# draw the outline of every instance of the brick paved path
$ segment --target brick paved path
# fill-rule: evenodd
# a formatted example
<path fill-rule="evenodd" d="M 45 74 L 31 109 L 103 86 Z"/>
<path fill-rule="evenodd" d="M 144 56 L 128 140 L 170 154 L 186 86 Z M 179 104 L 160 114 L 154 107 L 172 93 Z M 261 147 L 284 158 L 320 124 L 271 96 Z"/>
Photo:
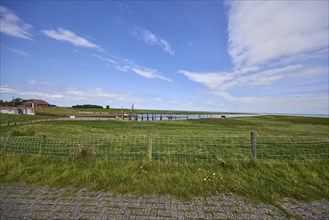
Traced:
<path fill-rule="evenodd" d="M 200 197 L 199 199 L 187 202 L 182 202 L 171 197 L 153 196 L 136 197 L 117 195 L 105 192 L 95 192 L 83 189 L 79 191 L 75 192 L 64 189 L 37 188 L 28 186 L 16 185 L 0 185 L 0 219 L 132 219 L 136 220 L 141 219 L 245 219 L 286 219 L 287 214 L 273 206 L 263 204 L 255 206 L 249 203 L 240 197 L 225 193 L 206 197 Z M 283 203 L 282 205 L 293 218 L 300 219 L 329 219 L 329 201 L 319 201 L 308 204 L 292 203 Z"/>

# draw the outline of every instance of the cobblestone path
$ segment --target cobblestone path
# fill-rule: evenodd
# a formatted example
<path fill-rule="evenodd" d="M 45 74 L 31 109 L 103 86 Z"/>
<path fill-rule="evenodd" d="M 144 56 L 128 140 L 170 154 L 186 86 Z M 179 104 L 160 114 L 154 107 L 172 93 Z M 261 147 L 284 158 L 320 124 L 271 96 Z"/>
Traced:
<path fill-rule="evenodd" d="M 307 204 L 286 202 L 281 205 L 286 211 L 286 213 L 273 206 L 263 204 L 259 205 L 253 205 L 247 202 L 241 197 L 224 193 L 213 196 L 201 197 L 196 200 L 186 202 L 182 202 L 171 197 L 155 196 L 134 197 L 128 196 L 116 195 L 106 192 L 96 192 L 83 189 L 75 192 L 65 189 L 37 188 L 29 186 L 17 185 L 0 185 L 0 219 L 132 219 L 136 220 L 141 219 L 246 219 L 286 219 L 288 214 L 294 219 L 329 219 L 329 201 L 320 201 Z"/>

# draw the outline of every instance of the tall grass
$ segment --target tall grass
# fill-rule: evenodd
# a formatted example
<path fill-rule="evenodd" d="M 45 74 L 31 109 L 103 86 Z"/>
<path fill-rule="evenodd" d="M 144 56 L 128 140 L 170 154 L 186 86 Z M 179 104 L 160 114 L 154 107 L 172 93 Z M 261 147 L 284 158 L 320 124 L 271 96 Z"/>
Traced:
<path fill-rule="evenodd" d="M 329 161 L 296 161 L 284 162 L 247 160 L 241 161 L 229 160 L 224 164 L 208 163 L 169 163 L 157 161 L 150 162 L 146 161 L 114 161 L 94 158 L 82 159 L 78 157 L 70 158 L 43 157 L 2 154 L 0 158 L 0 184 L 20 183 L 54 187 L 83 188 L 121 193 L 130 193 L 138 196 L 148 194 L 171 195 L 184 200 L 200 196 L 225 192 L 230 192 L 238 194 L 255 202 L 274 203 L 284 198 L 293 198 L 299 201 L 308 201 L 322 199 L 329 199 Z"/>

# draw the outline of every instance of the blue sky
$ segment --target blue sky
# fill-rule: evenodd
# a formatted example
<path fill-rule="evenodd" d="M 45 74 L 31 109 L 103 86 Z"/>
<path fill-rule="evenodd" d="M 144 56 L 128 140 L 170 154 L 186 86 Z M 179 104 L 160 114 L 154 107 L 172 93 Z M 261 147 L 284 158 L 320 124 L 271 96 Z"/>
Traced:
<path fill-rule="evenodd" d="M 77 104 L 95 104 L 120 108 L 124 107 L 128 108 L 133 104 L 140 109 L 196 110 L 217 111 L 281 113 L 313 113 L 328 114 L 328 66 L 328 38 L 328 1 L 1 1 L 1 99 L 10 100 L 14 97 L 43 99 L 58 106 L 69 106 Z"/>

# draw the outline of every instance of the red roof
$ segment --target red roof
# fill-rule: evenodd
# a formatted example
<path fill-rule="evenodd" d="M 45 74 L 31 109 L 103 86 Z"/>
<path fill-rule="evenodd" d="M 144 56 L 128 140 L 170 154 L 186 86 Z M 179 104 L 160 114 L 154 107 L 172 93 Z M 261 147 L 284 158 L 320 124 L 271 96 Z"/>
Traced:
<path fill-rule="evenodd" d="M 30 99 L 32 100 L 26 100 L 26 102 L 32 102 L 38 105 L 48 105 L 50 104 L 43 100 L 34 99 Z"/>

